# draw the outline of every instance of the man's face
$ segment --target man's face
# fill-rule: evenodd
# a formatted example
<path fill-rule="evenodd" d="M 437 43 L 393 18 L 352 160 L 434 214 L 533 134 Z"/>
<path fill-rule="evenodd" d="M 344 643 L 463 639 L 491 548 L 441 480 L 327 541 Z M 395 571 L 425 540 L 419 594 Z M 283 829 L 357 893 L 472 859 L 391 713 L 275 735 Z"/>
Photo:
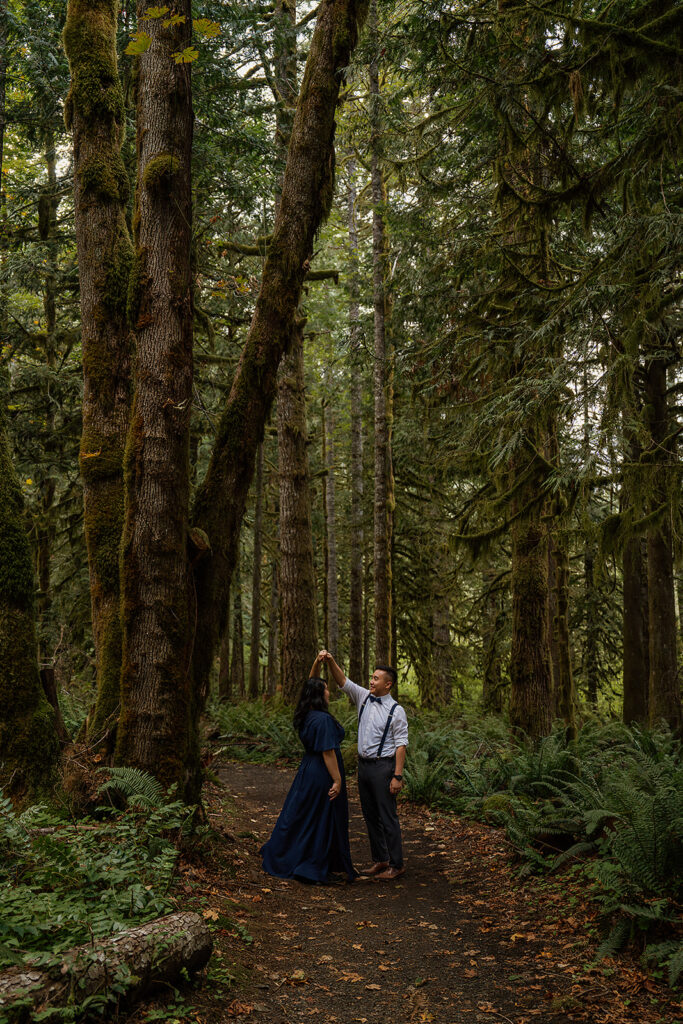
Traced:
<path fill-rule="evenodd" d="M 391 686 L 391 681 L 389 676 L 382 670 L 376 669 L 374 672 L 370 681 L 370 690 L 373 695 L 377 697 L 381 697 L 389 693 Z"/>

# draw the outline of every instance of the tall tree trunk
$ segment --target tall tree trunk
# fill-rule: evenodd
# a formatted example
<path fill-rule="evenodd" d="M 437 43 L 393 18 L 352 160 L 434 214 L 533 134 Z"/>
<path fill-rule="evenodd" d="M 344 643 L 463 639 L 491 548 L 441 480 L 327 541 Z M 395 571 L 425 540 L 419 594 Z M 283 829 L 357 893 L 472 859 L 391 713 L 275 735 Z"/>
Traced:
<path fill-rule="evenodd" d="M 195 802 L 201 786 L 191 667 L 197 617 L 188 551 L 189 445 L 192 396 L 192 281 L 190 259 L 192 240 L 191 161 L 193 121 L 190 64 L 176 63 L 173 55 L 189 46 L 192 28 L 190 0 L 176 0 L 172 13 L 178 20 L 146 16 L 149 0 L 138 0 L 138 20 L 152 38 L 152 45 L 139 59 L 137 82 L 137 128 L 138 174 L 136 192 L 134 265 L 131 273 L 130 312 L 136 336 L 135 389 L 125 456 L 126 500 L 122 555 L 122 608 L 123 650 L 121 706 L 116 753 L 116 763 L 134 765 L 151 773 L 166 785 L 176 782 L 183 797 Z"/>
<path fill-rule="evenodd" d="M 553 558 L 556 568 L 556 598 L 555 602 L 557 613 L 555 632 L 556 631 L 558 651 L 558 674 L 555 680 L 555 696 L 556 713 L 563 719 L 569 736 L 574 737 L 577 731 L 576 716 L 576 693 L 572 668 L 569 623 L 569 587 L 570 577 L 569 554 L 569 540 L 566 529 L 562 523 L 556 521 L 550 538 L 553 548 Z"/>
<path fill-rule="evenodd" d="M 362 676 L 364 686 L 370 678 L 370 650 L 371 630 L 370 607 L 370 581 L 371 561 L 366 555 L 366 561 L 364 570 L 365 574 L 364 599 L 363 626 L 363 674 Z"/>
<path fill-rule="evenodd" d="M 353 680 L 363 680 L 363 571 L 364 534 L 363 527 L 363 447 L 362 414 L 362 332 L 359 310 L 360 287 L 359 278 L 358 237 L 356 219 L 355 162 L 351 160 L 348 165 L 349 185 L 347 201 L 348 213 L 349 257 L 349 320 L 351 380 L 350 385 L 351 467 L 351 534 L 350 569 L 349 677 Z"/>
<path fill-rule="evenodd" d="M 322 634 L 325 646 L 330 647 L 329 638 L 329 610 L 328 606 L 329 592 L 329 557 L 327 503 L 327 476 L 324 471 L 321 477 L 322 518 L 323 524 L 323 567 L 322 592 Z M 321 458 L 323 469 L 327 465 L 326 432 L 326 399 L 321 400 Z M 337 657 L 339 652 L 332 648 L 330 648 Z M 323 671 L 326 672 L 326 666 L 323 666 Z"/>
<path fill-rule="evenodd" d="M 337 563 L 336 529 L 335 518 L 336 514 L 335 465 L 334 415 L 330 404 L 327 419 L 327 449 L 326 458 L 327 480 L 326 505 L 328 567 L 327 589 L 328 593 L 328 644 L 330 651 L 339 652 L 339 617 Z"/>
<path fill-rule="evenodd" d="M 374 499 L 374 581 L 375 663 L 389 664 L 391 656 L 391 579 L 388 492 L 389 460 L 389 432 L 387 414 L 386 302 L 385 296 L 387 252 L 384 216 L 384 193 L 381 163 L 381 122 L 378 59 L 379 55 L 377 0 L 371 0 L 369 21 L 372 51 L 370 68 L 371 166 L 371 178 L 373 209 L 373 297 L 374 319 Z"/>
<path fill-rule="evenodd" d="M 451 629 L 450 602 L 448 594 L 438 585 L 432 597 L 431 615 L 432 619 L 432 683 L 428 697 L 427 707 L 442 708 L 446 707 L 452 698 L 453 678 L 453 650 L 451 640 Z"/>
<path fill-rule="evenodd" d="M 230 684 L 233 697 L 245 698 L 245 687 L 243 625 L 242 594 L 242 583 L 240 573 L 239 552 L 233 582 L 233 635 L 230 668 Z"/>
<path fill-rule="evenodd" d="M 670 489 L 668 485 L 672 473 L 669 464 L 675 461 L 676 455 L 671 438 L 672 430 L 667 398 L 666 363 L 660 359 L 650 358 L 646 365 L 646 404 L 652 441 L 649 455 L 652 477 L 650 487 L 650 514 L 657 517 L 647 531 L 647 558 L 649 613 L 649 718 L 651 726 L 660 720 L 668 722 L 672 729 L 679 730 L 683 724 L 680 689 L 677 667 L 677 637 L 674 590 Z"/>
<path fill-rule="evenodd" d="M 623 721 L 628 724 L 632 722 L 647 723 L 648 717 L 649 675 L 649 609 L 646 543 L 641 537 L 631 537 L 624 544 L 622 565 L 623 585 L 623 618 L 622 623 L 623 655 Z"/>
<path fill-rule="evenodd" d="M 210 537 L 213 555 L 198 564 L 196 576 L 199 605 L 197 638 L 194 661 L 195 680 L 204 691 L 220 630 L 219 611 L 234 567 L 236 539 L 253 470 L 254 454 L 275 394 L 277 367 L 291 337 L 302 285 L 309 266 L 315 236 L 330 209 L 333 191 L 334 119 L 339 90 L 366 11 L 364 0 L 321 0 L 294 119 L 281 198 L 252 323 L 225 410 L 220 421 L 217 440 L 207 474 L 195 501 L 195 521 Z M 283 674 L 283 687 L 294 687 L 301 681 Z M 283 565 L 281 584 L 285 587 Z"/>
<path fill-rule="evenodd" d="M 124 102 L 118 74 L 116 45 L 117 1 L 107 0 L 95 5 L 84 0 L 69 0 L 63 41 L 71 69 L 71 88 L 65 107 L 66 122 L 73 130 L 74 172 L 74 211 L 79 273 L 84 384 L 80 460 L 84 499 L 84 529 L 89 561 L 92 620 L 96 659 L 97 691 L 96 706 L 89 719 L 88 736 L 91 742 L 100 739 L 112 726 L 118 714 L 120 698 L 121 649 L 119 555 L 123 521 L 123 462 L 130 408 L 130 333 L 126 310 L 132 249 L 124 216 L 130 185 L 120 152 L 124 130 Z"/>
<path fill-rule="evenodd" d="M 271 566 L 271 581 L 268 631 L 268 654 L 266 678 L 266 690 L 269 697 L 275 696 L 277 688 L 279 672 L 278 651 L 279 598 L 278 583 L 278 561 L 274 557 Z"/>
<path fill-rule="evenodd" d="M 549 654 L 547 533 L 541 518 L 541 508 L 537 502 L 532 509 L 514 523 L 511 529 L 512 556 L 511 577 L 512 605 L 512 621 L 510 717 L 511 724 L 534 738 L 550 733 L 552 718 L 551 670 Z M 533 483 L 525 487 L 517 499 L 523 506 L 536 495 L 528 492 Z"/>
<path fill-rule="evenodd" d="M 0 415 L 0 788 L 8 795 L 26 796 L 49 785 L 59 754 L 59 746 L 55 725 L 55 715 L 44 694 L 38 672 L 35 618 L 33 560 L 23 522 L 23 501 L 12 463 L 4 422 L 4 417 Z"/>
<path fill-rule="evenodd" d="M 228 590 L 226 602 L 225 621 L 220 643 L 219 656 L 218 694 L 219 698 L 227 701 L 232 699 L 232 690 L 230 670 L 230 646 L 231 628 L 232 606 L 230 600 L 230 590 Z"/>
<path fill-rule="evenodd" d="M 303 370 L 303 347 L 299 330 L 291 352 L 283 360 L 278 388 L 277 416 L 280 477 L 280 611 L 282 692 L 286 702 L 293 703 L 297 700 L 317 646 L 317 612 L 315 594 L 315 573 L 313 560 L 310 495 L 307 450 L 307 438 Z"/>
<path fill-rule="evenodd" d="M 47 174 L 47 190 L 39 198 L 39 236 L 46 245 L 45 271 L 43 297 L 43 307 L 46 327 L 45 356 L 46 366 L 51 373 L 57 366 L 56 315 L 57 261 L 57 214 L 59 203 L 57 190 L 56 155 L 54 133 L 51 124 L 47 130 L 45 144 L 45 158 Z M 38 598 L 37 602 L 39 647 L 39 659 L 41 663 L 47 662 L 49 656 L 47 648 L 42 638 L 46 632 L 52 599 L 51 586 L 51 563 L 54 535 L 53 506 L 56 489 L 56 481 L 53 472 L 49 472 L 41 482 L 40 511 L 36 532 L 36 569 L 38 580 Z M 52 442 L 55 430 L 55 404 L 48 389 L 45 398 L 45 430 L 48 447 Z"/>
<path fill-rule="evenodd" d="M 483 597 L 484 610 L 482 618 L 482 703 L 484 711 L 498 713 L 502 711 L 503 699 L 501 636 L 505 620 L 505 615 L 502 600 L 494 586 L 493 574 L 487 574 L 484 581 L 485 589 Z"/>
<path fill-rule="evenodd" d="M 253 700 L 258 697 L 260 681 L 260 645 L 261 623 L 261 575 L 263 520 L 263 442 L 257 449 L 255 486 L 256 494 L 254 524 L 252 594 L 251 642 L 250 653 L 249 688 L 249 698 Z"/>
<path fill-rule="evenodd" d="M 598 648 L 597 597 L 594 579 L 594 565 L 595 557 L 593 549 L 589 546 L 584 555 L 584 599 L 586 614 L 584 653 L 584 677 L 587 700 L 595 709 L 598 699 Z"/>

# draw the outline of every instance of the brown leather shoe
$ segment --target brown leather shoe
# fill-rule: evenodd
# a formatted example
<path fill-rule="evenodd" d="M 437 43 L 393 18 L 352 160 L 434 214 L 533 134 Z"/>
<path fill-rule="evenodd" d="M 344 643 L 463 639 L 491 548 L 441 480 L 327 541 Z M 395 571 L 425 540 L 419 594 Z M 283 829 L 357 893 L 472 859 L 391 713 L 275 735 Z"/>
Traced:
<path fill-rule="evenodd" d="M 379 880 L 395 880 L 405 874 L 405 867 L 398 868 L 396 867 L 388 867 L 387 869 L 377 874 L 376 877 Z"/>
<path fill-rule="evenodd" d="M 375 862 L 368 868 L 364 869 L 359 872 L 361 876 L 368 877 L 378 876 L 379 874 L 389 868 L 388 862 Z"/>

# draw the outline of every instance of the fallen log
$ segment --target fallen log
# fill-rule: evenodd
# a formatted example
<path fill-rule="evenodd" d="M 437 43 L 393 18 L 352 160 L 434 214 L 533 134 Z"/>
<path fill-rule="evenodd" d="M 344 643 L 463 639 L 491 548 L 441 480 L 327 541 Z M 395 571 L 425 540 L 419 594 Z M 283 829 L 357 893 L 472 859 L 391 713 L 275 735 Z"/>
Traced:
<path fill-rule="evenodd" d="M 64 952 L 55 963 L 48 966 L 17 965 L 0 973 L 0 1021 L 16 1022 L 30 1019 L 30 1012 L 84 1001 L 91 996 L 110 996 L 114 1002 L 120 997 L 127 1002 L 132 1002 L 160 984 L 173 984 L 183 968 L 188 972 L 198 971 L 208 962 L 212 949 L 212 939 L 206 922 L 197 913 L 179 912 L 146 923 L 97 942 L 73 948 Z"/>

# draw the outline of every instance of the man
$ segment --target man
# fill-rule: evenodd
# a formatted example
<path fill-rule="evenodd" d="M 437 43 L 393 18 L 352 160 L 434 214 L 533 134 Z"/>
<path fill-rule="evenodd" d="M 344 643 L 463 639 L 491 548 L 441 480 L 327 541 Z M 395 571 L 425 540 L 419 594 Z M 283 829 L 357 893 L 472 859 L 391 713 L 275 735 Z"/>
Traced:
<path fill-rule="evenodd" d="M 333 678 L 341 690 L 348 695 L 358 710 L 358 785 L 361 807 L 369 837 L 373 864 L 360 874 L 383 880 L 395 880 L 405 873 L 402 851 L 401 833 L 396 804 L 396 798 L 403 785 L 403 771 L 408 741 L 408 728 L 406 714 L 402 707 L 391 698 L 390 690 L 396 679 L 396 670 L 390 666 L 376 665 L 368 690 L 349 680 L 328 651 L 321 651 L 319 656 L 330 668 Z"/>

